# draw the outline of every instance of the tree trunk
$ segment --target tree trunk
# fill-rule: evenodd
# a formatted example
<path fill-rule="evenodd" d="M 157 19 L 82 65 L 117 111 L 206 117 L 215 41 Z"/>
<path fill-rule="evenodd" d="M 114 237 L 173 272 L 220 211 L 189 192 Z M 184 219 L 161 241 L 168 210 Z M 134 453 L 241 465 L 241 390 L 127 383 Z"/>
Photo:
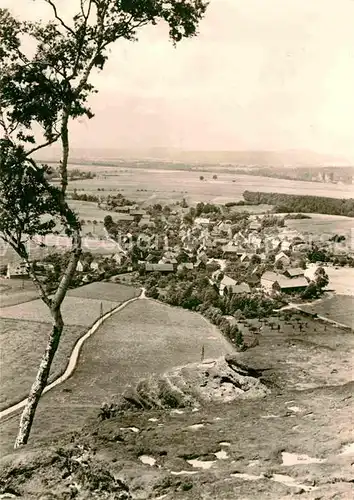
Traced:
<path fill-rule="evenodd" d="M 36 410 L 43 391 L 47 383 L 53 359 L 59 345 L 60 340 L 64 325 L 60 309 L 52 311 L 53 322 L 52 330 L 49 336 L 48 342 L 37 373 L 36 378 L 31 388 L 26 405 L 21 416 L 20 424 L 18 434 L 15 443 L 14 448 L 18 448 L 26 444 L 27 444 L 31 430 Z"/>

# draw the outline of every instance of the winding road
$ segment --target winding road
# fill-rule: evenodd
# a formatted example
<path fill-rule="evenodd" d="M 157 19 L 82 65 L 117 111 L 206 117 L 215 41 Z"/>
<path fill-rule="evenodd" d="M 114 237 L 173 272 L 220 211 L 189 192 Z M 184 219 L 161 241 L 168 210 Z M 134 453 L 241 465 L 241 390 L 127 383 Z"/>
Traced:
<path fill-rule="evenodd" d="M 95 333 L 100 326 L 110 317 L 121 310 L 134 301 L 146 298 L 144 288 L 142 288 L 140 295 L 124 302 L 99 318 L 83 336 L 78 340 L 73 349 L 70 356 L 69 361 L 64 373 L 45 387 L 43 394 L 47 393 L 47 392 L 66 381 L 73 373 L 76 369 L 81 349 L 84 343 L 91 335 Z M 9 407 L 1 411 L 0 412 L 0 421 L 4 418 L 21 409 L 27 404 L 27 397 L 16 404 Z"/>

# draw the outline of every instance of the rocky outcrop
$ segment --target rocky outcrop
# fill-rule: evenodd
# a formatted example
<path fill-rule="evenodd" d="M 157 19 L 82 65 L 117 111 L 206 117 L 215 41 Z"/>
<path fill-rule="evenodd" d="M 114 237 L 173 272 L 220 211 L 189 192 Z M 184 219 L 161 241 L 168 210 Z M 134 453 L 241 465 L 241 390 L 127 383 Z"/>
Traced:
<path fill-rule="evenodd" d="M 139 382 L 137 386 L 126 391 L 117 403 L 103 405 L 100 416 L 103 420 L 114 416 L 123 411 L 130 410 L 174 408 L 181 408 L 189 406 L 196 406 L 210 402 L 228 402 L 241 398 L 256 398 L 263 397 L 271 391 L 260 380 L 260 373 L 250 368 L 242 362 L 241 353 L 214 360 L 208 360 L 179 367 L 160 376 L 153 376 Z"/>

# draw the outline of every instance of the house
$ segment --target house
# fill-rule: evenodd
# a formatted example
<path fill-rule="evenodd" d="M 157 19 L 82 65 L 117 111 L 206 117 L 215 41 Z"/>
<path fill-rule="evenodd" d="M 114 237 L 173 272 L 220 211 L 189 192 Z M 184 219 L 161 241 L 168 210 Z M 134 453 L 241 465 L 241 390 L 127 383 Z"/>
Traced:
<path fill-rule="evenodd" d="M 194 268 L 194 267 L 193 263 L 182 263 L 177 266 L 177 271 L 181 271 L 186 270 L 192 271 Z"/>
<path fill-rule="evenodd" d="M 158 264 L 170 264 L 172 265 L 174 270 L 178 269 L 177 268 L 178 261 L 174 258 L 170 258 L 162 257 L 158 262 Z"/>
<path fill-rule="evenodd" d="M 96 261 L 92 261 L 90 265 L 90 270 L 94 271 L 98 271 L 99 269 L 99 263 Z"/>
<path fill-rule="evenodd" d="M 116 206 L 115 209 L 115 211 L 120 213 L 124 213 L 128 214 L 131 208 L 130 206 Z"/>
<path fill-rule="evenodd" d="M 240 247 L 230 243 L 222 247 L 222 251 L 225 256 L 229 256 L 236 255 L 234 256 L 243 255 L 241 254 L 245 251 L 242 249 L 240 249 Z"/>
<path fill-rule="evenodd" d="M 122 254 L 116 253 L 112 255 L 111 259 L 115 261 L 117 263 L 115 264 L 121 265 L 123 257 Z"/>
<path fill-rule="evenodd" d="M 249 234 L 248 239 L 248 243 L 254 247 L 254 248 L 259 249 L 261 248 L 263 244 L 263 240 L 261 236 L 254 232 L 253 232 Z"/>
<path fill-rule="evenodd" d="M 283 265 L 284 266 L 288 266 L 290 263 L 290 257 L 288 256 L 282 251 L 283 252 L 278 253 L 275 258 L 275 263 L 277 263 L 281 262 Z"/>
<path fill-rule="evenodd" d="M 237 284 L 236 280 L 235 280 L 230 277 L 226 275 L 225 275 L 221 281 L 219 285 L 219 293 L 222 297 L 224 294 L 225 288 L 236 285 Z"/>
<path fill-rule="evenodd" d="M 283 274 L 289 278 L 296 278 L 294 277 L 304 276 L 304 269 L 300 268 L 288 268 Z"/>
<path fill-rule="evenodd" d="M 279 277 L 277 273 L 269 271 L 267 271 L 261 275 L 261 286 L 266 292 L 271 293 L 273 290 L 274 285 L 277 281 Z"/>
<path fill-rule="evenodd" d="M 237 285 L 233 285 L 226 288 L 225 287 L 224 294 L 232 295 L 235 295 L 245 293 L 251 293 L 251 291 L 250 286 L 246 283 L 244 282 Z"/>
<path fill-rule="evenodd" d="M 146 211 L 141 209 L 131 209 L 130 211 L 130 215 L 134 217 L 139 216 L 141 216 L 142 217 L 146 215 Z"/>
<path fill-rule="evenodd" d="M 267 250 L 276 250 L 280 247 L 281 243 L 281 239 L 275 236 L 270 236 L 272 237 L 267 237 L 265 243 Z"/>
<path fill-rule="evenodd" d="M 156 223 L 148 218 L 142 217 L 138 224 L 139 227 L 143 227 L 154 228 Z"/>
<path fill-rule="evenodd" d="M 194 221 L 194 224 L 200 226 L 204 226 L 208 227 L 210 223 L 210 219 L 209 218 L 197 217 L 196 217 Z"/>
<path fill-rule="evenodd" d="M 22 263 L 14 267 L 9 264 L 7 265 L 6 278 L 9 279 L 28 279 L 29 277 L 28 271 L 27 271 L 25 263 Z"/>
<path fill-rule="evenodd" d="M 292 249 L 293 243 L 292 242 L 287 240 L 283 240 L 280 245 L 280 250 L 283 251 L 288 251 Z"/>
<path fill-rule="evenodd" d="M 165 273 L 174 272 L 174 268 L 173 264 L 167 263 L 156 264 L 152 263 L 146 263 L 145 266 L 145 271 L 148 272 L 160 272 Z"/>
<path fill-rule="evenodd" d="M 252 221 L 249 226 L 249 229 L 253 231 L 260 231 L 262 228 L 262 224 L 260 222 L 256 221 Z"/>

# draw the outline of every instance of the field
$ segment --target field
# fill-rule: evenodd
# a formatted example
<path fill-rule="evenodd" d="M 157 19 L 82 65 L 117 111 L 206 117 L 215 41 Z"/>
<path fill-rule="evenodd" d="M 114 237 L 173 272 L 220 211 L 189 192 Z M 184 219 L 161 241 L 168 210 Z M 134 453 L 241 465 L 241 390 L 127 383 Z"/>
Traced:
<path fill-rule="evenodd" d="M 89 327 L 100 315 L 101 310 L 105 313 L 117 306 L 120 302 L 95 299 L 86 299 L 78 297 L 71 297 L 67 296 L 63 301 L 62 312 L 66 325 L 76 325 Z M 29 321 L 38 321 L 38 319 L 46 323 L 51 321 L 48 309 L 40 298 L 35 300 L 19 305 L 0 308 L 0 318 L 6 318 L 19 319 Z"/>
<path fill-rule="evenodd" d="M 38 294 L 35 286 L 31 280 L 11 279 L 0 279 L 0 308 L 3 307 L 10 306 L 33 300 L 38 297 Z"/>
<path fill-rule="evenodd" d="M 332 266 L 329 266 L 324 269 L 328 275 L 330 280 L 328 288 L 335 291 L 337 294 L 354 296 L 354 268 L 342 267 L 336 268 Z"/>
<path fill-rule="evenodd" d="M 95 299 L 99 300 L 119 302 L 120 303 L 126 301 L 139 295 L 139 290 L 130 286 L 118 284 L 102 282 L 97 282 L 85 285 L 78 288 L 69 290 L 68 295 L 70 297 L 74 297 L 88 299 Z"/>
<path fill-rule="evenodd" d="M 28 392 L 36 374 L 41 357 L 44 351 L 48 334 L 52 328 L 50 323 L 0 318 L 0 350 L 1 378 L 0 389 L 0 410 L 5 408 L 17 402 L 27 396 Z M 76 341 L 85 333 L 86 329 L 81 326 L 66 326 L 51 370 L 50 381 L 55 378 L 64 371 L 71 352 Z"/>
<path fill-rule="evenodd" d="M 103 169 L 93 165 L 89 170 L 97 172 L 97 177 L 91 180 L 70 181 L 69 188 L 81 190 L 88 193 L 105 195 L 120 192 L 127 198 L 146 203 L 169 203 L 184 198 L 190 203 L 201 201 L 219 203 L 242 200 L 242 193 L 246 190 L 276 192 L 294 194 L 305 194 L 341 198 L 351 198 L 354 194 L 353 186 L 345 185 L 336 185 L 260 177 L 245 175 L 238 175 L 234 173 L 217 173 L 217 179 L 213 180 L 213 172 L 180 171 L 171 169 L 159 170 L 139 168 L 112 167 Z M 87 166 L 81 166 L 75 165 L 74 168 L 82 168 L 87 170 Z M 205 179 L 201 182 L 200 177 L 201 173 Z"/>
<path fill-rule="evenodd" d="M 106 313 L 123 302 L 138 295 L 139 291 L 135 288 L 113 283 L 103 283 L 99 282 L 86 285 L 69 291 L 63 303 L 62 312 L 64 318 L 65 324 L 70 325 L 89 326 L 99 317 L 101 312 Z M 29 321 L 36 321 L 40 320 L 46 323 L 52 321 L 47 308 L 40 298 L 20 305 L 12 305 L 0 308 L 0 317 L 5 318 L 19 319 Z"/>
<path fill-rule="evenodd" d="M 323 235 L 324 238 L 329 237 L 334 234 L 346 235 L 349 239 L 354 237 L 354 218 L 351 218 L 343 216 L 339 216 L 323 214 L 308 214 L 312 219 L 287 219 L 286 224 L 289 228 L 295 229 L 304 234 L 308 233 L 317 236 Z M 354 241 L 350 242 L 354 250 Z"/>
<path fill-rule="evenodd" d="M 354 329 L 354 297 L 347 295 L 336 295 L 332 297 L 327 299 L 317 302 L 312 305 L 308 305 L 300 306 L 303 310 L 315 313 L 319 315 L 348 326 Z"/>

